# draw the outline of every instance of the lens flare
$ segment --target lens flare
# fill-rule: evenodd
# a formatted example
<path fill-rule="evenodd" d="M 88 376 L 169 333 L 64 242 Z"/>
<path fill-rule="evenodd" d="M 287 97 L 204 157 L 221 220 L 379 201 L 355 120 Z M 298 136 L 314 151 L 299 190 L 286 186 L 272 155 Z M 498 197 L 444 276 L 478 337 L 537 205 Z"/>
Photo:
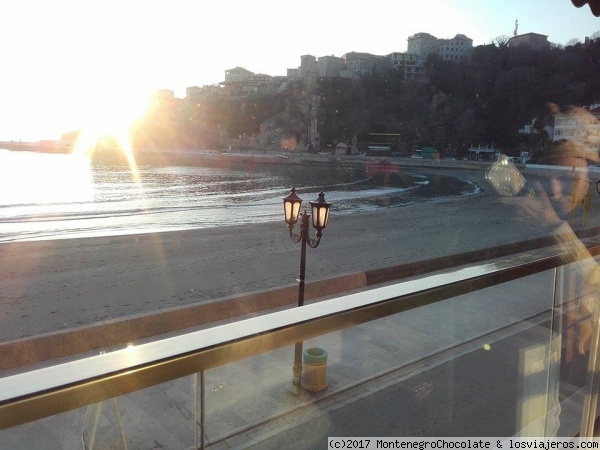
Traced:
<path fill-rule="evenodd" d="M 146 96 L 135 99 L 122 96 L 111 101 L 96 102 L 84 121 L 84 125 L 80 131 L 73 149 L 73 154 L 92 156 L 100 150 L 111 153 L 124 155 L 134 177 L 138 179 L 139 175 L 132 144 L 131 136 L 133 125 L 149 110 L 151 96 Z"/>

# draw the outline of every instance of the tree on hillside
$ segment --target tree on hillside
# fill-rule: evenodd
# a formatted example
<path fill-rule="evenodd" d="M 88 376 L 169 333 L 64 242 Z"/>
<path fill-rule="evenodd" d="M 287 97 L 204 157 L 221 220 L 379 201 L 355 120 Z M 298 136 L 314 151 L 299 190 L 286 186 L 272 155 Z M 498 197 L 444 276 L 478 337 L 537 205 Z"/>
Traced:
<path fill-rule="evenodd" d="M 505 35 L 501 35 L 492 39 L 492 43 L 496 45 L 500 48 L 504 48 L 508 46 L 508 42 L 510 39 L 510 37 Z"/>
<path fill-rule="evenodd" d="M 441 60 L 437 55 L 429 56 L 424 65 L 426 77 L 421 81 L 404 80 L 401 72 L 393 69 L 363 76 L 359 79 L 323 78 L 311 85 L 298 81 L 290 82 L 286 91 L 270 95 L 251 95 L 239 98 L 225 96 L 205 99 L 194 105 L 179 101 L 158 103 L 136 127 L 137 145 L 165 147 L 186 146 L 215 148 L 219 143 L 243 135 L 259 137 L 256 142 L 278 148 L 279 141 L 290 140 L 300 142 L 306 140 L 312 97 L 319 97 L 318 128 L 322 142 L 349 140 L 356 134 L 360 142 L 369 142 L 369 133 L 378 132 L 400 134 L 400 147 L 408 151 L 415 145 L 434 145 L 441 149 L 463 149 L 471 144 L 493 143 L 503 147 L 514 147 L 524 141 L 517 131 L 535 118 L 537 127 L 549 101 L 562 107 L 569 105 L 588 105 L 599 100 L 600 84 L 600 38 L 585 45 L 578 44 L 562 49 L 554 47 L 544 51 L 533 51 L 524 47 L 512 47 L 492 44 L 474 47 L 470 61 L 459 63 Z M 544 135 L 540 129 L 530 145 L 544 145 Z"/>

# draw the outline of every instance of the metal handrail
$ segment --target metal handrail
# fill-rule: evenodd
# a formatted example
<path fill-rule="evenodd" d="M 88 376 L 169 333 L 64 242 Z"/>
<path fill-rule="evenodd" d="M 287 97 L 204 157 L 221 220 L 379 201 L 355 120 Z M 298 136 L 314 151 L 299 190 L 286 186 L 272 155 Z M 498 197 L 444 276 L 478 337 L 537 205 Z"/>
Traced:
<path fill-rule="evenodd" d="M 424 277 L 295 308 L 260 316 L 123 349 L 5 377 L 0 379 L 0 429 L 4 429 L 129 393 L 308 339 L 409 310 L 541 272 L 574 262 L 582 258 L 579 251 L 567 251 L 505 268 L 492 263 Z M 595 243 L 587 248 L 591 257 L 600 254 L 600 244 Z"/>

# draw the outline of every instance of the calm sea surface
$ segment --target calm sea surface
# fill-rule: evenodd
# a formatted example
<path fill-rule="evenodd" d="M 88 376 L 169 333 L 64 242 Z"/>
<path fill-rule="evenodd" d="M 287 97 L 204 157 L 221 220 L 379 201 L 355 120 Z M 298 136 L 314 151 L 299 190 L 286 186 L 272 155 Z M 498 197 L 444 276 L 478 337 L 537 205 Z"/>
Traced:
<path fill-rule="evenodd" d="M 386 173 L 369 170 L 364 167 L 352 168 L 232 163 L 225 167 L 175 166 L 140 166 L 135 176 L 128 167 L 90 162 L 86 157 L 0 150 L 0 242 L 94 236 L 213 227 L 254 222 L 283 221 L 282 199 L 294 184 L 305 203 L 316 199 L 319 191 L 324 191 L 334 214 L 344 214 L 384 207 L 395 207 L 442 197 L 470 195 L 479 191 L 475 185 L 453 177 L 433 176 L 418 172 Z"/>

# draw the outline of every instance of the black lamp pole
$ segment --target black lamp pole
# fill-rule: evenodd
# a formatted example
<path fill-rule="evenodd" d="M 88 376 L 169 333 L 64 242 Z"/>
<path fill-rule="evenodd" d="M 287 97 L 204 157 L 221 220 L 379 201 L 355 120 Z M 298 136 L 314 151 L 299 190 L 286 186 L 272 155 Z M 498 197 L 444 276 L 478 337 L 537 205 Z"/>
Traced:
<path fill-rule="evenodd" d="M 305 277 L 306 261 L 306 249 L 308 240 L 309 228 L 308 229 L 310 215 L 304 210 L 301 216 L 300 238 L 301 246 L 301 254 L 299 278 L 298 303 L 298 307 L 304 306 Z M 303 368 L 302 365 L 303 341 L 295 343 L 294 361 L 293 370 L 293 378 L 292 382 L 294 386 L 300 386 Z M 316 248 L 320 241 L 319 239 L 314 246 L 310 248 Z"/>
<path fill-rule="evenodd" d="M 330 204 L 324 201 L 324 192 L 320 193 L 317 201 L 313 202 L 309 202 L 312 209 L 312 215 L 305 210 L 299 215 L 302 200 L 295 193 L 295 188 L 292 188 L 290 194 L 284 198 L 284 205 L 285 219 L 288 226 L 290 236 L 294 243 L 301 242 L 301 255 L 299 279 L 298 304 L 298 308 L 304 305 L 305 278 L 306 260 L 306 251 L 307 245 L 312 248 L 316 248 L 319 244 L 322 236 L 322 230 L 326 227 L 328 219 Z M 295 342 L 295 346 L 292 383 L 295 387 L 299 388 L 301 384 L 302 372 L 302 364 L 303 342 Z M 313 221 L 313 227 L 317 230 L 316 239 L 309 238 L 309 219 L 312 217 Z M 300 234 L 293 233 L 293 229 L 299 217 L 301 219 Z"/>

